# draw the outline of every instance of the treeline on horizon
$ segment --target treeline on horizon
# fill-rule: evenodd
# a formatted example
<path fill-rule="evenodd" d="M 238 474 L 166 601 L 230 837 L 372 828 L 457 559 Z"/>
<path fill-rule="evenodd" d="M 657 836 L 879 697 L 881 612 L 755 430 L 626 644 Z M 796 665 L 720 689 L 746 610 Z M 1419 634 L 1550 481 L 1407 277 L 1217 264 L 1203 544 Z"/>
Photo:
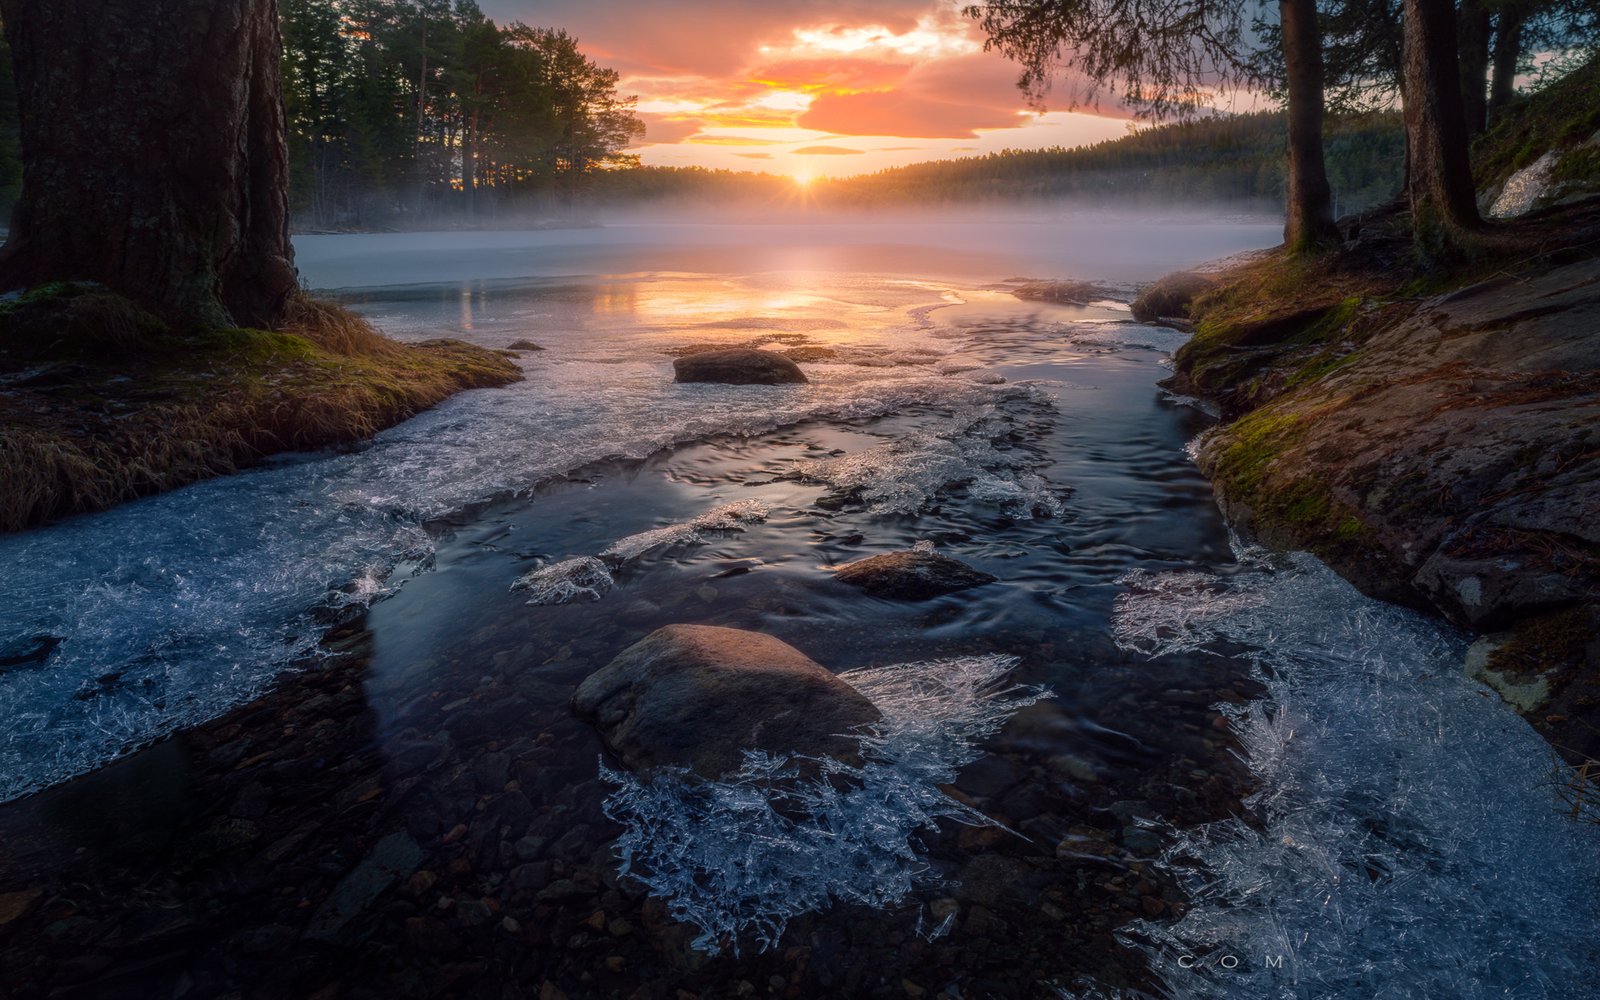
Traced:
<path fill-rule="evenodd" d="M 910 201 L 938 203 L 1086 197 L 1108 198 L 1125 203 L 1230 203 L 1276 211 L 1282 208 L 1286 180 L 1284 116 L 1279 112 L 1257 112 L 1139 129 L 1127 136 L 1073 149 L 1011 150 L 967 158 L 921 163 L 827 184 L 818 196 L 842 204 L 881 204 Z M 1377 113 L 1330 119 L 1325 152 L 1339 212 L 1359 211 L 1395 197 L 1403 181 L 1404 139 L 1399 113 Z"/>

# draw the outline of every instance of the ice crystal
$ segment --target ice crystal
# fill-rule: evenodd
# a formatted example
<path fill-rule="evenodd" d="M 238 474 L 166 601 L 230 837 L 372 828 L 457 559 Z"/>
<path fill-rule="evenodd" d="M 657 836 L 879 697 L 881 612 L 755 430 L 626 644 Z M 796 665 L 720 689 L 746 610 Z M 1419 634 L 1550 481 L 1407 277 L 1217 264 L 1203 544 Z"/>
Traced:
<path fill-rule="evenodd" d="M 580 557 L 566 560 L 529 572 L 512 584 L 512 591 L 525 591 L 529 593 L 528 605 L 555 605 L 598 600 L 613 587 L 613 580 L 605 563 L 593 557 Z"/>
<path fill-rule="evenodd" d="M 970 498 L 992 505 L 1015 519 L 1058 516 L 1064 509 L 1059 490 L 1035 472 L 1039 459 L 1029 450 L 1012 446 L 1017 439 L 1045 432 L 1049 425 L 1051 406 L 1035 386 L 1013 386 L 1000 402 L 961 408 L 940 426 L 906 434 L 858 453 L 800 463 L 797 470 L 801 477 L 855 495 L 873 511 L 885 513 L 916 513 L 953 489 L 965 487 Z"/>
<path fill-rule="evenodd" d="M 1250 821 L 1233 818 L 1178 833 L 1163 862 L 1190 885 L 1195 905 L 1173 926 L 1145 924 L 1131 931 L 1175 997 L 1247 999 L 1322 998 L 1511 997 L 1544 1000 L 1590 995 L 1600 973 L 1600 829 L 1569 821 L 1550 807 L 1545 744 L 1526 722 L 1462 673 L 1463 639 L 1431 619 L 1365 598 L 1310 556 L 1294 556 L 1279 570 L 1244 552 L 1247 570 L 1227 581 L 1195 573 L 1135 574 L 1116 609 L 1115 633 L 1124 648 L 1156 657 L 1176 652 L 1244 650 L 1267 694 L 1242 706 L 1221 705 L 1255 780 Z M 1226 953 L 1239 957 L 1236 969 L 1202 961 L 1180 968 L 1178 958 Z"/>
<path fill-rule="evenodd" d="M 1014 657 L 984 656 L 861 669 L 839 675 L 874 702 L 883 718 L 862 737 L 864 765 L 750 752 L 738 771 L 717 781 L 700 780 L 685 772 L 659 771 L 650 780 L 601 767 L 602 776 L 615 787 L 605 802 L 606 813 L 625 827 L 616 845 L 621 871 L 664 900 L 673 916 L 698 928 L 695 946 L 704 951 L 737 950 L 748 939 L 763 951 L 777 943 L 791 918 L 841 902 L 887 907 L 902 901 L 927 867 L 914 846 L 913 834 L 943 816 L 977 824 L 988 820 L 940 791 L 1017 710 L 1049 695 L 1044 689 L 1008 683 Z"/>
<path fill-rule="evenodd" d="M 618 563 L 630 562 L 651 553 L 681 545 L 694 544 L 702 539 L 702 532 L 723 531 L 742 531 L 746 525 L 764 521 L 770 513 L 770 507 L 759 499 L 745 499 L 714 508 L 688 522 L 675 524 L 634 534 L 615 541 L 600 553 L 600 557 Z"/>

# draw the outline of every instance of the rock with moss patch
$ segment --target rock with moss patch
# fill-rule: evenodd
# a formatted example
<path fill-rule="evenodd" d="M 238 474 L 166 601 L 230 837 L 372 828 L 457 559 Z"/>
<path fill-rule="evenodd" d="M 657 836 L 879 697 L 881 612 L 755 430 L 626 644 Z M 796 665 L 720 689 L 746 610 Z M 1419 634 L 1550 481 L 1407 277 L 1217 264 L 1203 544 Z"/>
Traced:
<path fill-rule="evenodd" d="M 834 572 L 835 579 L 862 590 L 870 596 L 901 600 L 921 601 L 995 582 L 997 578 L 955 559 L 935 552 L 913 550 L 882 554 L 845 565 Z"/>
<path fill-rule="evenodd" d="M 1142 322 L 1166 321 L 1175 319 L 1187 321 L 1191 318 L 1191 308 L 1195 299 L 1215 286 L 1214 279 L 1192 272 L 1176 272 L 1162 278 L 1144 290 L 1131 305 L 1132 315 Z"/>
<path fill-rule="evenodd" d="M 780 353 L 754 349 L 733 349 L 701 352 L 678 358 L 674 361 L 675 382 L 684 383 L 713 383 L 746 385 L 755 384 L 766 385 L 807 383 L 807 378 L 794 361 Z"/>
<path fill-rule="evenodd" d="M 718 778 L 739 768 L 746 750 L 858 761 L 860 746 L 852 732 L 881 718 L 879 712 L 865 696 L 799 651 L 770 635 L 723 627 L 681 624 L 663 627 L 626 650 L 582 682 L 571 701 L 575 713 L 595 726 L 607 747 L 631 770 L 647 774 L 665 766 L 685 767 L 707 778 Z"/>
<path fill-rule="evenodd" d="M 1101 286 L 1088 282 L 1038 280 L 1022 282 L 1011 289 L 1013 296 L 1026 301 L 1044 301 L 1072 305 L 1085 305 L 1098 299 L 1107 298 L 1110 293 Z"/>

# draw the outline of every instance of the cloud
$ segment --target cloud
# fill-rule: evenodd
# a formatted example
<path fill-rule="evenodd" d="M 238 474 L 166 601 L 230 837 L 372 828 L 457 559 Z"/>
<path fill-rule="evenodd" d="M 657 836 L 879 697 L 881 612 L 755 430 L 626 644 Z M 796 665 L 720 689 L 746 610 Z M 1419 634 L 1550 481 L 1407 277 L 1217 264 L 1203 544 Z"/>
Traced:
<path fill-rule="evenodd" d="M 700 119 L 665 114 L 639 113 L 638 117 L 644 122 L 646 129 L 644 139 L 637 145 L 664 144 L 678 143 L 699 133 L 704 124 Z"/>
<path fill-rule="evenodd" d="M 898 34 L 914 31 L 922 19 L 942 9 L 938 0 L 786 0 L 782 4 L 738 0 L 482 0 L 484 11 L 499 21 L 519 20 L 536 25 L 561 27 L 577 38 L 583 50 L 603 64 L 629 72 L 677 75 L 732 76 L 745 69 L 762 44 L 779 48 L 793 42 L 797 28 L 827 32 L 859 25 L 879 26 Z"/>
<path fill-rule="evenodd" d="M 774 158 L 772 153 L 758 152 L 745 152 L 743 153 L 735 153 L 734 155 L 747 159 L 760 160 L 769 160 Z"/>
<path fill-rule="evenodd" d="M 824 145 L 817 145 L 794 149 L 792 153 L 798 155 L 840 155 L 863 154 L 865 150 L 844 147 Z"/>
<path fill-rule="evenodd" d="M 702 145 L 735 146 L 756 146 L 781 145 L 783 140 L 738 136 L 707 135 L 696 135 L 685 141 L 693 144 Z"/>
<path fill-rule="evenodd" d="M 808 109 L 795 120 L 802 127 L 846 135 L 867 136 L 890 136 L 922 139 L 975 138 L 978 130 L 1014 127 L 1026 123 L 1017 110 L 931 99 L 897 91 L 818 96 Z"/>
<path fill-rule="evenodd" d="M 875 59 L 853 58 L 811 58 L 784 60 L 755 68 L 747 74 L 750 82 L 766 87 L 804 91 L 828 90 L 851 91 L 889 88 L 903 80 L 910 70 L 910 66 Z"/>

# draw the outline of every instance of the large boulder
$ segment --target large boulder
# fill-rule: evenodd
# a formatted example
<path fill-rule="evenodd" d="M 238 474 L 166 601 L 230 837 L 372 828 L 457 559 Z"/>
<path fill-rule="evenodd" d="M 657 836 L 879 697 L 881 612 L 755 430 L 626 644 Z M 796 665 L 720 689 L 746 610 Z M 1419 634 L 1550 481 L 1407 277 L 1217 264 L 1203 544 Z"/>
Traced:
<path fill-rule="evenodd" d="M 995 582 L 997 578 L 950 557 L 929 551 L 911 550 L 878 555 L 842 566 L 835 573 L 835 579 L 861 589 L 871 596 L 904 600 L 919 601 Z"/>
<path fill-rule="evenodd" d="M 662 766 L 686 766 L 706 778 L 717 778 L 739 768 L 744 750 L 831 757 L 854 763 L 860 760 L 860 742 L 849 734 L 880 719 L 880 713 L 864 695 L 788 644 L 764 634 L 717 626 L 673 625 L 660 628 L 581 682 L 572 700 L 574 713 L 595 725 L 607 747 L 631 770 L 646 774 Z"/>
<path fill-rule="evenodd" d="M 1191 307 L 1196 298 L 1215 287 L 1215 279 L 1192 272 L 1177 272 L 1163 277 L 1143 291 L 1130 306 L 1134 317 L 1143 322 L 1178 319 L 1186 321 L 1191 318 Z"/>
<path fill-rule="evenodd" d="M 759 384 L 769 385 L 807 383 L 807 378 L 793 360 L 780 353 L 754 349 L 733 349 L 701 352 L 678 358 L 674 361 L 675 381 L 685 383 Z"/>

